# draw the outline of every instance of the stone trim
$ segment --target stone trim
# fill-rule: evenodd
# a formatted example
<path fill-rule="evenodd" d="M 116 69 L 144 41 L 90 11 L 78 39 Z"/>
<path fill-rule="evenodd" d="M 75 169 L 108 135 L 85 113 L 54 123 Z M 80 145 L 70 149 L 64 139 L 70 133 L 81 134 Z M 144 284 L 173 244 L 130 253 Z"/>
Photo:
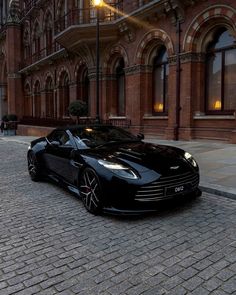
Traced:
<path fill-rule="evenodd" d="M 144 65 L 140 64 L 139 65 L 135 65 L 130 67 L 128 67 L 124 69 L 125 73 L 125 75 L 132 75 L 142 73 L 148 73 L 152 72 L 152 66 L 148 65 Z"/>
<path fill-rule="evenodd" d="M 188 52 L 186 53 L 181 53 L 180 55 L 180 59 L 182 63 L 195 62 L 200 62 L 204 63 L 205 61 L 205 53 L 199 52 L 201 53 L 193 52 Z M 176 64 L 177 58 L 177 56 L 175 55 L 171 56 L 168 59 L 169 64 L 172 65 Z"/>
<path fill-rule="evenodd" d="M 138 64 L 144 64 L 144 57 L 146 53 L 148 47 L 148 43 L 154 40 L 158 40 L 162 41 L 164 45 L 165 45 L 169 56 L 173 55 L 174 53 L 174 47 L 170 37 L 169 37 L 165 31 L 158 29 L 153 29 L 145 35 L 143 39 L 140 42 L 138 46 L 138 48 L 135 55 L 135 62 Z"/>
<path fill-rule="evenodd" d="M 194 118 L 194 120 L 236 120 L 236 117 L 233 115 L 202 115 L 198 116 L 200 115 L 196 115 L 192 118 Z"/>
<path fill-rule="evenodd" d="M 221 18 L 225 19 L 226 22 L 230 22 L 234 28 L 235 30 L 236 28 L 235 26 L 236 22 L 236 12 L 232 7 L 225 5 L 214 5 L 207 8 L 194 18 L 187 31 L 184 37 L 183 44 L 183 51 L 192 51 L 196 50 L 197 47 L 198 39 L 201 35 L 201 31 L 206 28 L 207 23 L 212 19 L 217 18 Z"/>
<path fill-rule="evenodd" d="M 143 116 L 143 118 L 141 119 L 146 120 L 168 120 L 168 116 Z"/>

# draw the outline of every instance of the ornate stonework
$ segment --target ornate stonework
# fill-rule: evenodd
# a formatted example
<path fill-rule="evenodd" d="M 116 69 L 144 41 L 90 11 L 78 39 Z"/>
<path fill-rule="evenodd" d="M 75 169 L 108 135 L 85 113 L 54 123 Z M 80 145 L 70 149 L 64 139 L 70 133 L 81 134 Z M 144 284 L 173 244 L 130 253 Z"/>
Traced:
<path fill-rule="evenodd" d="M 142 72 L 144 73 L 153 71 L 152 70 L 152 66 L 148 65 L 144 65 L 140 64 L 139 65 L 135 65 L 130 67 L 125 68 L 124 71 L 125 69 L 125 74 L 128 75 L 132 75 L 137 74 Z"/>
<path fill-rule="evenodd" d="M 205 53 L 188 52 L 186 53 L 181 53 L 180 56 L 181 63 L 196 62 L 205 62 Z M 175 55 L 171 56 L 168 59 L 170 65 L 175 65 L 177 60 L 177 56 Z"/>
<path fill-rule="evenodd" d="M 19 0 L 11 0 L 9 4 L 9 9 L 8 22 L 11 23 L 19 23 L 20 19 L 20 9 Z"/>

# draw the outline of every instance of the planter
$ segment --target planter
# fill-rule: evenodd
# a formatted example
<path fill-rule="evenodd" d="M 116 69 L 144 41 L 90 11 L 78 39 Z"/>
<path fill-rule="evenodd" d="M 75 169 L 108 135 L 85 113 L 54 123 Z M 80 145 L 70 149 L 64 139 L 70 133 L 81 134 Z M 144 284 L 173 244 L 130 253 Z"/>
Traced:
<path fill-rule="evenodd" d="M 13 136 L 16 135 L 16 129 L 4 129 L 3 131 L 3 135 L 9 136 Z"/>
<path fill-rule="evenodd" d="M 3 134 L 7 136 L 11 136 L 16 135 L 17 123 L 16 121 L 7 121 L 9 122 L 4 122 L 4 125 Z"/>

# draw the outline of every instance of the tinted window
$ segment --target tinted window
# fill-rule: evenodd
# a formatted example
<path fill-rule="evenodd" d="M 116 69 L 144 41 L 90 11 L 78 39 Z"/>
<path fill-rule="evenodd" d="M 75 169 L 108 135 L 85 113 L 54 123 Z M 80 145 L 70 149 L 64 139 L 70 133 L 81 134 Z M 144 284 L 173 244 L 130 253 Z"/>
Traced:
<path fill-rule="evenodd" d="M 70 140 L 69 135 L 64 131 L 55 131 L 51 133 L 47 138 L 49 142 L 51 142 L 55 141 L 60 142 L 61 145 L 72 145 L 71 141 Z"/>
<path fill-rule="evenodd" d="M 117 142 L 136 141 L 138 140 L 135 136 L 128 132 L 122 129 L 110 126 L 94 126 L 90 127 L 82 127 L 75 129 L 70 130 L 72 133 L 77 143 L 80 147 L 94 147 L 100 145 L 107 144 L 105 143 Z"/>

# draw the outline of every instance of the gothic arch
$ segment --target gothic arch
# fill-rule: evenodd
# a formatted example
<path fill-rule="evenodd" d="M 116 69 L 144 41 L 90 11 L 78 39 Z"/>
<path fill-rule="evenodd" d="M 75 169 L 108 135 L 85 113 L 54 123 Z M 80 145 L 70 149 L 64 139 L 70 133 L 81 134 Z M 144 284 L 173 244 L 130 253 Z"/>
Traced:
<path fill-rule="evenodd" d="M 40 89 L 41 91 L 41 82 L 39 77 L 36 77 L 33 82 L 33 90 L 32 88 L 33 92 L 34 92 L 36 88 L 36 86 L 37 88 L 39 84 Z"/>
<path fill-rule="evenodd" d="M 68 68 L 67 68 L 64 66 L 62 66 L 59 71 L 58 74 L 58 79 L 57 81 L 59 86 L 61 84 L 61 80 L 65 72 L 68 76 L 69 81 L 71 81 L 71 76 L 69 71 Z"/>
<path fill-rule="evenodd" d="M 25 90 L 26 89 L 30 89 L 30 92 L 32 92 L 31 85 L 30 81 L 27 79 L 26 81 L 25 79 L 24 86 L 24 92 Z"/>
<path fill-rule="evenodd" d="M 43 27 L 45 31 L 47 29 L 47 25 L 48 26 L 52 27 L 53 25 L 53 14 L 50 8 L 48 8 L 44 14 Z"/>
<path fill-rule="evenodd" d="M 56 17 L 61 17 L 62 15 L 63 10 L 64 12 L 63 5 L 65 8 L 65 0 L 59 0 L 58 3 L 56 13 Z"/>
<path fill-rule="evenodd" d="M 124 60 L 125 67 L 127 67 L 129 66 L 129 62 L 128 55 L 124 47 L 120 45 L 116 45 L 112 47 L 111 47 L 109 51 L 106 54 L 105 52 L 103 67 L 104 65 L 105 71 L 105 72 L 110 74 L 113 73 L 117 60 L 122 57 Z"/>
<path fill-rule="evenodd" d="M 36 19 L 33 24 L 32 37 L 32 39 L 36 39 L 35 38 L 40 36 L 40 21 L 39 23 L 38 19 Z"/>
<path fill-rule="evenodd" d="M 81 60 L 81 61 L 77 63 L 75 67 L 74 74 L 75 79 L 76 81 L 78 77 L 78 73 L 79 74 L 84 71 L 85 68 L 89 68 L 88 67 L 87 63 Z"/>
<path fill-rule="evenodd" d="M 150 56 L 152 49 L 158 45 L 159 44 L 161 44 L 165 46 L 167 50 L 168 56 L 174 55 L 174 47 L 171 39 L 167 34 L 167 33 L 162 30 L 158 29 L 153 29 L 144 35 L 143 39 L 140 42 L 137 48 L 134 59 L 134 63 L 137 64 L 146 64 L 150 62 Z"/>
<path fill-rule="evenodd" d="M 31 84 L 30 81 L 26 80 L 24 84 L 24 90 L 23 88 L 24 92 L 24 116 L 25 116 L 29 117 L 28 116 L 32 117 L 33 115 L 33 111 L 32 98 L 31 94 L 32 94 Z"/>
<path fill-rule="evenodd" d="M 45 76 L 44 83 L 45 84 L 43 85 L 45 90 L 46 86 L 48 78 L 51 78 L 54 84 L 53 73 L 51 72 L 47 72 Z"/>
<path fill-rule="evenodd" d="M 233 8 L 226 5 L 214 5 L 206 9 L 194 18 L 187 31 L 184 37 L 183 44 L 183 49 L 185 52 L 194 51 L 198 51 L 198 52 L 202 51 L 202 47 L 204 42 L 204 37 L 208 34 L 209 30 L 213 28 L 215 24 L 217 18 L 217 26 L 225 26 L 235 34 L 236 34 L 236 12 Z"/>
<path fill-rule="evenodd" d="M 41 83 L 40 79 L 36 79 L 34 82 L 33 87 L 34 103 L 34 116 L 38 118 L 41 117 Z"/>

